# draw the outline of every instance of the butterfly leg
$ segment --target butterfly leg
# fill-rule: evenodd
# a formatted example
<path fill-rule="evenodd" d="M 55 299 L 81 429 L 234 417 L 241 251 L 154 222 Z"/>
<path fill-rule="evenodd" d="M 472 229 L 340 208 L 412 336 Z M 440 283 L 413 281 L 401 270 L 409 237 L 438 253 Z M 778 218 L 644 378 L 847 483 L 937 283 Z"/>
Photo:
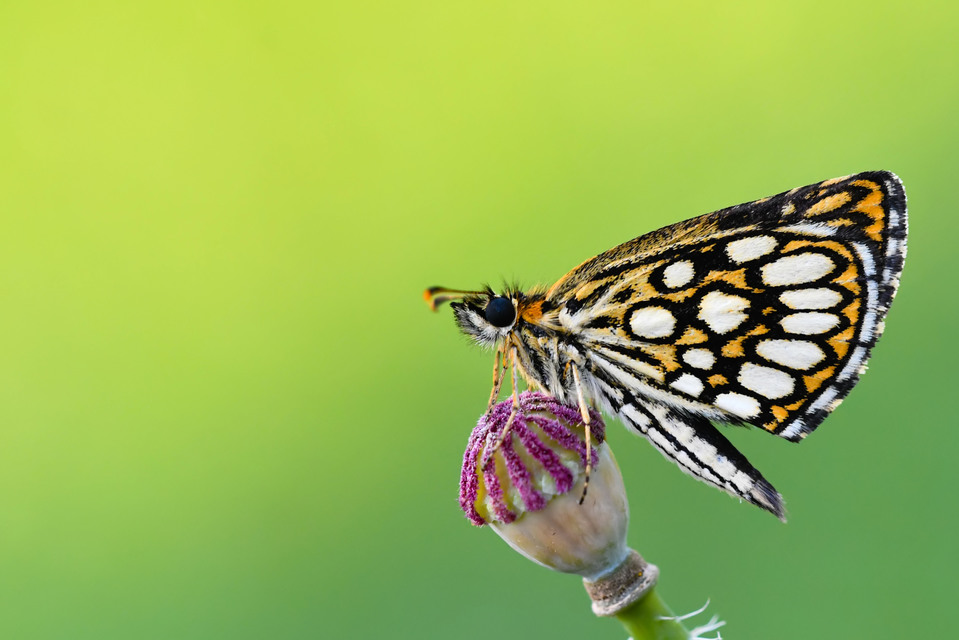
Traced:
<path fill-rule="evenodd" d="M 579 505 L 583 503 L 587 494 L 588 487 L 591 470 L 591 426 L 589 410 L 588 406 L 585 401 L 582 389 L 582 385 L 578 371 L 575 365 L 571 365 L 572 374 L 575 382 L 578 404 L 584 424 L 585 432 L 586 456 L 586 464 L 583 490 L 579 501 Z"/>
<path fill-rule="evenodd" d="M 503 346 L 497 349 L 494 361 L 493 378 L 493 384 L 487 408 L 487 414 L 491 411 L 499 395 L 504 377 L 505 371 L 508 366 L 506 361 L 505 352 L 506 348 L 504 344 Z"/>
<path fill-rule="evenodd" d="M 493 447 L 487 447 L 481 469 L 492 459 L 492 454 L 499 450 L 503 444 L 511 429 L 520 408 L 519 396 L 517 382 L 517 358 L 515 346 L 510 351 L 504 363 L 504 369 L 510 369 L 511 373 L 512 393 L 512 407 L 506 423 L 502 431 L 496 441 Z M 502 380 L 505 375 L 501 375 L 498 384 L 494 381 L 494 394 L 491 399 L 492 402 L 498 394 L 499 388 L 502 384 Z M 497 357 L 497 372 L 499 369 L 499 358 Z"/>

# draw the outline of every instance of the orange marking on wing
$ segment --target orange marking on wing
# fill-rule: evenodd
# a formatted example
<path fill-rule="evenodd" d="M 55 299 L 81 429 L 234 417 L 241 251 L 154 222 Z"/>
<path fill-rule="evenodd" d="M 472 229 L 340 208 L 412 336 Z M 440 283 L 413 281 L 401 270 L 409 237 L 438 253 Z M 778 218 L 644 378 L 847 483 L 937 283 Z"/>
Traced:
<path fill-rule="evenodd" d="M 845 180 L 848 176 L 839 177 L 823 181 L 820 184 L 821 187 L 827 187 L 841 182 Z"/>
<path fill-rule="evenodd" d="M 783 248 L 783 252 L 790 252 L 805 247 L 813 247 L 826 249 L 838 253 L 852 262 L 853 257 L 846 247 L 840 243 L 832 240 L 794 240 L 787 243 Z"/>
<path fill-rule="evenodd" d="M 781 427 L 783 422 L 791 415 L 797 411 L 804 403 L 805 398 L 784 406 L 774 405 L 770 409 L 776 420 L 764 424 L 763 428 L 771 432 L 775 432 Z"/>
<path fill-rule="evenodd" d="M 687 289 L 681 290 L 673 293 L 661 294 L 657 297 L 673 302 L 682 302 L 692 297 L 699 291 L 694 287 Z"/>
<path fill-rule="evenodd" d="M 859 295 L 861 291 L 861 286 L 857 281 L 859 274 L 858 269 L 854 263 L 850 263 L 846 270 L 841 274 L 835 278 L 832 282 L 844 286 L 854 294 Z"/>
<path fill-rule="evenodd" d="M 884 224 L 882 220 L 877 220 L 872 224 L 865 228 L 864 230 L 869 237 L 876 242 L 881 242 L 882 236 L 882 232 Z"/>
<path fill-rule="evenodd" d="M 596 279 L 598 280 L 591 280 L 584 283 L 578 288 L 576 289 L 575 296 L 577 300 L 584 300 L 598 288 L 601 286 L 607 284 L 605 280 Z"/>
<path fill-rule="evenodd" d="M 793 240 L 787 243 L 783 248 L 783 252 L 789 252 L 797 250 L 805 247 L 816 246 L 818 245 L 820 241 L 814 240 L 802 239 L 804 240 Z"/>
<path fill-rule="evenodd" d="M 835 227 L 855 226 L 855 222 L 846 218 L 836 218 L 838 219 L 829 220 L 824 223 L 828 226 Z"/>
<path fill-rule="evenodd" d="M 873 240 L 877 242 L 881 242 L 881 234 L 884 224 L 885 212 L 882 206 L 883 194 L 879 187 L 875 182 L 866 180 L 859 180 L 851 184 L 871 189 L 870 193 L 862 199 L 857 204 L 854 210 L 865 214 L 875 221 L 864 229 L 868 236 Z"/>
<path fill-rule="evenodd" d="M 704 280 L 704 284 L 720 281 L 725 282 L 740 289 L 753 290 L 746 283 L 746 269 L 742 268 L 734 271 L 724 270 L 726 271 L 711 271 Z"/>
<path fill-rule="evenodd" d="M 857 186 L 862 187 L 869 189 L 874 192 L 881 193 L 880 189 L 880 185 L 873 181 L 869 180 L 857 180 L 851 183 L 853 186 Z"/>
<path fill-rule="evenodd" d="M 680 369 L 680 365 L 676 358 L 676 347 L 673 345 L 653 345 L 643 345 L 641 348 L 644 353 L 657 360 L 665 368 L 668 373 Z"/>
<path fill-rule="evenodd" d="M 708 336 L 700 330 L 691 327 L 686 329 L 683 335 L 676 343 L 678 345 L 690 345 L 702 343 L 708 341 Z"/>
<path fill-rule="evenodd" d="M 839 358 L 843 358 L 848 351 L 850 341 L 853 339 L 854 333 L 854 327 L 852 325 L 840 333 L 828 339 L 827 341 Z"/>
<path fill-rule="evenodd" d="M 859 310 L 861 303 L 859 299 L 854 299 L 848 306 L 844 308 L 842 312 L 854 326 L 856 324 L 859 317 Z"/>
<path fill-rule="evenodd" d="M 875 220 L 872 224 L 864 228 L 865 233 L 875 242 L 880 242 L 882 238 L 882 232 L 884 225 L 884 220 L 880 218 Z M 882 207 L 878 206 L 874 208 L 881 214 L 883 212 Z M 876 217 L 871 213 L 866 211 L 862 211 L 871 217 Z"/>
<path fill-rule="evenodd" d="M 768 333 L 769 329 L 764 325 L 758 325 L 744 334 L 728 342 L 722 347 L 721 352 L 723 356 L 732 358 L 739 357 L 743 357 L 745 354 L 743 347 L 743 341 L 748 337 Z"/>
<path fill-rule="evenodd" d="M 745 337 L 744 335 L 728 342 L 722 347 L 721 352 L 724 357 L 731 358 L 742 357 L 745 355 L 742 343 Z"/>
<path fill-rule="evenodd" d="M 707 378 L 707 382 L 714 387 L 729 383 L 726 377 L 720 374 L 715 374 Z"/>
<path fill-rule="evenodd" d="M 844 191 L 839 193 L 828 196 L 821 199 L 809 207 L 806 212 L 806 217 L 816 216 L 833 211 L 851 201 L 851 197 L 848 192 Z"/>
<path fill-rule="evenodd" d="M 834 374 L 835 366 L 830 366 L 810 375 L 804 376 L 804 382 L 808 392 L 811 393 L 817 389 L 828 379 Z"/>

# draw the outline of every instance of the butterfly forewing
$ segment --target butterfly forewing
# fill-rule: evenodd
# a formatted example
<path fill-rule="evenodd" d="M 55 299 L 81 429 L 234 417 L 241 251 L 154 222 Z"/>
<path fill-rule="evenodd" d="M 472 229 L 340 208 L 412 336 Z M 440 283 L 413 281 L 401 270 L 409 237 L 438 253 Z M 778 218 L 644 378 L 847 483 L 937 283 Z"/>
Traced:
<path fill-rule="evenodd" d="M 629 372 L 673 404 L 715 418 L 749 422 L 795 441 L 811 431 L 853 386 L 883 326 L 882 321 L 897 286 L 905 245 L 904 194 L 895 175 L 875 172 L 822 183 L 677 224 L 618 247 L 581 266 L 554 286 L 549 295 L 563 299 L 560 316 L 590 351 L 594 365 L 615 379 L 617 370 Z"/>

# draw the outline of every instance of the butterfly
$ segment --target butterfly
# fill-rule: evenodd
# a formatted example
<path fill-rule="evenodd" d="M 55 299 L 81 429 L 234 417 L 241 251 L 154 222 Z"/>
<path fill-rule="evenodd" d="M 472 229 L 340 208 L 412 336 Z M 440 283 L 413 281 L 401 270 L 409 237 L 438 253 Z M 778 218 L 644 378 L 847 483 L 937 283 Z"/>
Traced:
<path fill-rule="evenodd" d="M 527 384 L 568 404 L 578 404 L 588 423 L 588 404 L 598 405 L 644 437 L 684 472 L 785 519 L 783 497 L 712 423 L 752 425 L 796 443 L 812 432 L 855 386 L 883 329 L 885 317 L 896 293 L 906 252 L 906 196 L 900 179 L 890 172 L 876 171 L 828 180 L 670 225 L 626 242 L 582 263 L 548 288 L 465 291 L 434 287 L 424 293 L 433 308 L 449 301 L 459 328 L 481 345 L 496 348 L 492 405 L 508 370 L 512 368 L 515 399 L 517 370 Z"/>

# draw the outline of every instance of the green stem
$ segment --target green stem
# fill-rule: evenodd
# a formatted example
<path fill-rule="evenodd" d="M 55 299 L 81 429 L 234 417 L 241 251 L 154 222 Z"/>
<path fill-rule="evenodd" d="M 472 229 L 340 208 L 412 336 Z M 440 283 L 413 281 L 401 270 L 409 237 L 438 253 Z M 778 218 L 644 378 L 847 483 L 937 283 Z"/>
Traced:
<path fill-rule="evenodd" d="M 621 622 L 634 640 L 687 640 L 691 637 L 688 632 L 679 621 L 663 618 L 673 618 L 674 614 L 663 601 L 654 587 L 639 600 L 627 608 L 616 614 L 616 618 Z"/>

